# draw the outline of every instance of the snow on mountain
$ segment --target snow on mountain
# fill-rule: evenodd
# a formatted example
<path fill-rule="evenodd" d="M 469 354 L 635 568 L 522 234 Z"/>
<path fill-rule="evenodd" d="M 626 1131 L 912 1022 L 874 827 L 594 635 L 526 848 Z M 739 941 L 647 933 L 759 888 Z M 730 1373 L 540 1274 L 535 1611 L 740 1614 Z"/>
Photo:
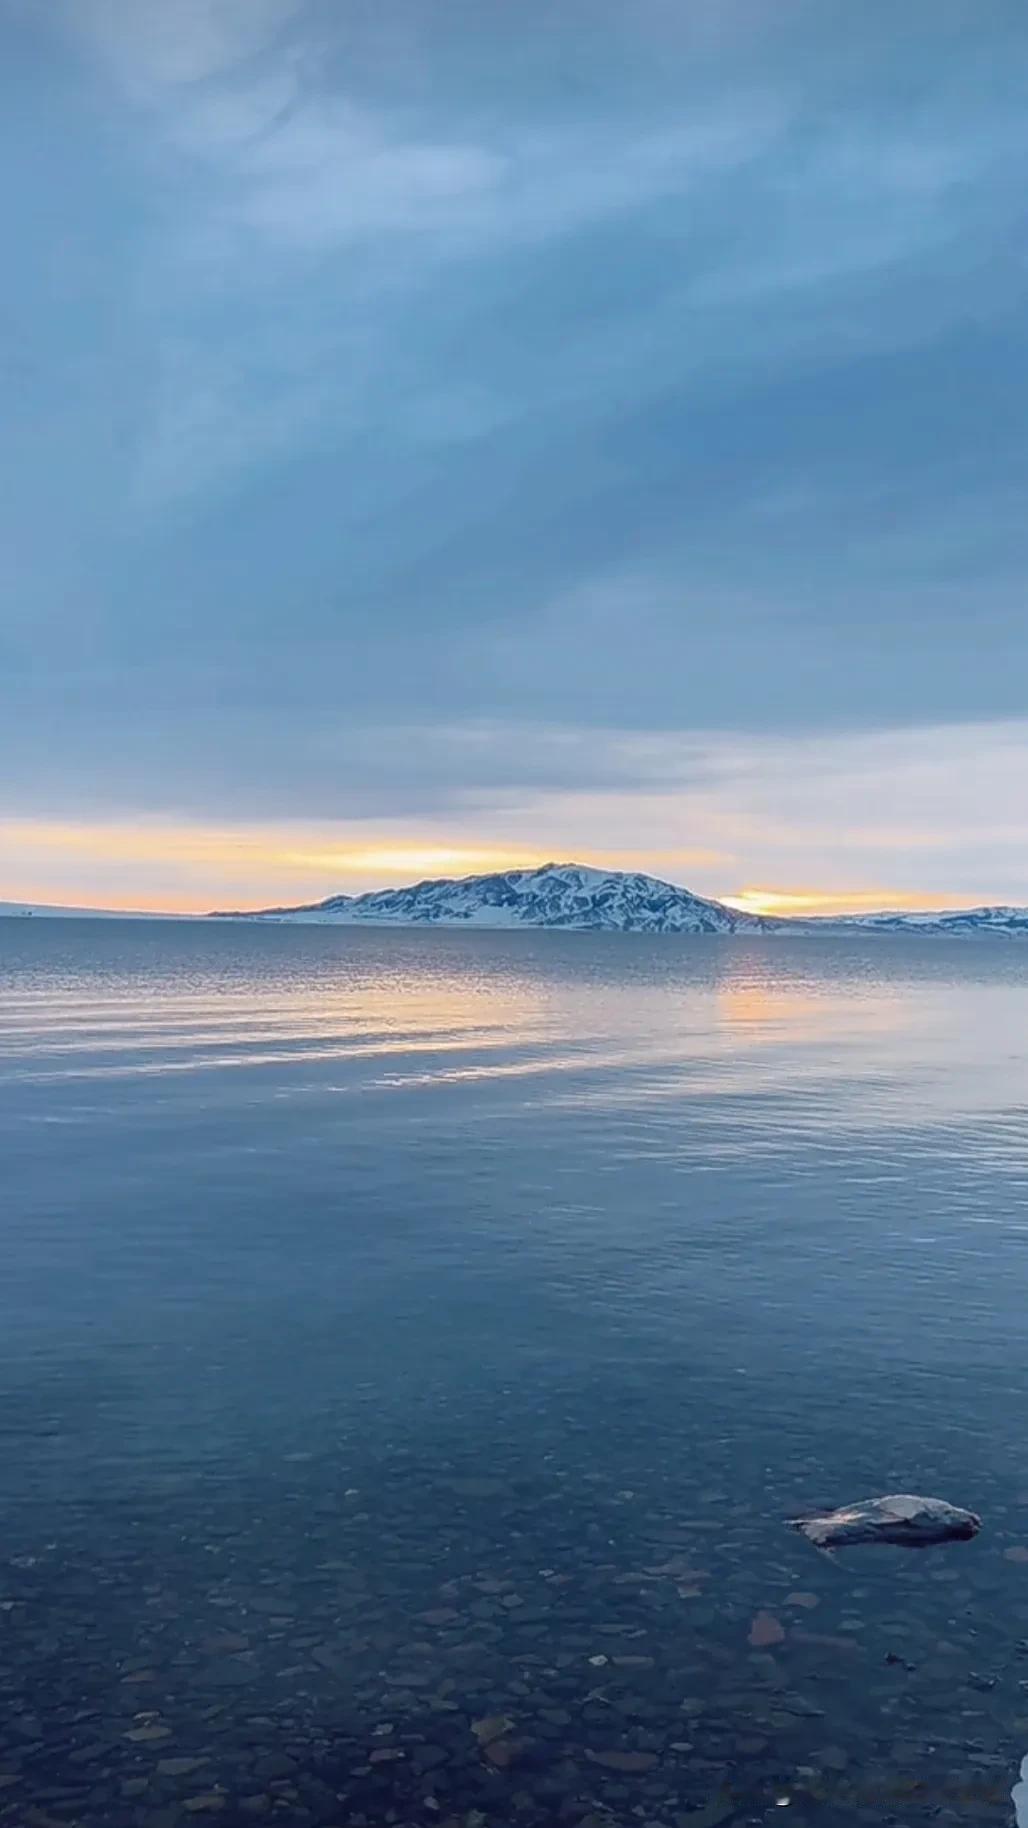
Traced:
<path fill-rule="evenodd" d="M 338 894 L 308 905 L 213 913 L 212 919 L 275 921 L 289 924 L 418 925 L 495 928 L 533 927 L 653 933 L 778 934 L 784 936 L 883 934 L 1028 937 L 1028 908 L 988 906 L 968 910 L 904 911 L 800 919 L 751 915 L 644 874 L 601 870 L 580 864 L 551 864 L 459 879 L 427 880 L 405 888 L 376 891 L 357 896 Z M 136 919 L 189 919 L 197 917 L 0 901 L 0 917 Z"/>
<path fill-rule="evenodd" d="M 737 933 L 765 931 L 782 923 L 747 915 L 644 874 L 600 870 L 579 865 L 550 863 L 534 869 L 519 869 L 460 879 L 427 880 L 406 888 L 372 892 L 357 897 L 335 896 L 305 907 L 258 910 L 248 918 L 307 923 L 420 925 L 427 924 L 498 928 L 519 926 L 635 932 Z"/>
<path fill-rule="evenodd" d="M 313 924 L 434 925 L 495 928 L 532 927 L 639 932 L 777 933 L 783 935 L 878 933 L 1028 936 L 1028 909 L 1007 907 L 931 912 L 893 912 L 801 919 L 749 915 L 644 874 L 602 870 L 570 863 L 534 867 L 463 878 L 426 880 L 405 888 L 376 891 L 357 896 L 336 895 L 318 903 L 212 916 Z"/>
<path fill-rule="evenodd" d="M 88 919 L 93 920 L 176 920 L 195 919 L 200 917 L 184 914 L 167 914 L 136 910 L 113 910 L 100 908 L 21 902 L 0 901 L 0 918 Z"/>
<path fill-rule="evenodd" d="M 279 920 L 294 923 L 332 923 L 346 917 L 350 908 L 360 899 L 344 894 L 337 894 L 316 903 L 274 907 L 256 910 L 213 911 L 207 918 L 220 919 L 248 919 Z"/>
<path fill-rule="evenodd" d="M 861 931 L 960 935 L 995 934 L 1006 936 L 1028 936 L 1028 909 L 1003 906 L 985 906 L 966 910 L 905 912 L 900 911 L 841 917 L 801 923 L 806 931 L 830 927 L 832 931 Z"/>

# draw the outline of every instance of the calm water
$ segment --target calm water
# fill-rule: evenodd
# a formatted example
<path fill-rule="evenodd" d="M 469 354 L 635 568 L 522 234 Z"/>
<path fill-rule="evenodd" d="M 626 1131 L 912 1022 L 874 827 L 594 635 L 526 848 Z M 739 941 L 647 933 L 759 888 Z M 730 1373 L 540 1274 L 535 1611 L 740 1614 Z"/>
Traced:
<path fill-rule="evenodd" d="M 0 1822 L 168 1828 L 213 1814 L 223 1823 L 406 1824 L 709 1828 L 718 1823 L 1005 1822 L 1028 1728 L 1028 950 L 1000 942 L 765 941 L 0 921 L 0 1448 Z M 788 1512 L 892 1489 L 926 1490 L 981 1511 L 979 1539 L 915 1556 L 878 1548 L 830 1563 L 783 1527 Z"/>

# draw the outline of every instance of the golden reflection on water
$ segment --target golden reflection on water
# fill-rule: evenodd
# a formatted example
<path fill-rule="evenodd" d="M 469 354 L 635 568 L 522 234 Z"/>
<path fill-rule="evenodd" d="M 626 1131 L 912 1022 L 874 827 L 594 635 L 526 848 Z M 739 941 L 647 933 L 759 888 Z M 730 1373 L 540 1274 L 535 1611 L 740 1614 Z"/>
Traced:
<path fill-rule="evenodd" d="M 883 987 L 855 998 L 851 992 L 836 990 L 824 982 L 811 986 L 741 975 L 719 984 L 716 991 L 717 1019 L 726 1025 L 733 1046 L 819 1045 L 836 1036 L 858 1033 L 864 1037 L 901 1032 L 906 1018 L 902 1001 Z"/>
<path fill-rule="evenodd" d="M 902 1121 L 911 1113 L 930 1121 L 954 1109 L 1011 1109 L 1025 1077 L 1024 973 L 1014 952 L 989 948 L 990 969 L 976 969 L 979 949 L 872 940 L 850 945 L 637 940 L 623 936 L 434 934 L 305 935 L 298 930 L 236 931 L 188 928 L 147 940 L 132 970 L 28 973 L 14 979 L 0 1006 L 0 1077 L 115 1079 L 272 1069 L 282 1081 L 319 1078 L 326 1090 L 414 1092 L 458 1082 L 541 1106 L 679 1104 L 710 1094 L 775 1100 L 789 1087 L 838 1121 Z"/>
<path fill-rule="evenodd" d="M 85 994 L 44 986 L 7 1000 L 0 1019 L 3 1050 L 9 1060 L 45 1054 L 47 1063 L 34 1077 L 102 1077 L 342 1059 L 373 1059 L 391 1055 L 448 1057 L 546 1041 L 547 998 L 529 976 L 379 970 L 266 982 L 257 977 L 238 987 L 220 983 L 201 994 L 190 988 L 148 988 L 138 983 Z"/>

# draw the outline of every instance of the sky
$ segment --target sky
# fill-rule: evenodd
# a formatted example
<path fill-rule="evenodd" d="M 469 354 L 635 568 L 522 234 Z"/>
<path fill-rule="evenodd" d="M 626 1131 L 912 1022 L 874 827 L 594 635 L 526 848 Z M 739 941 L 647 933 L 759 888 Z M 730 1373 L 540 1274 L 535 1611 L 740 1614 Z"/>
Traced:
<path fill-rule="evenodd" d="M 1028 528 L 1023 499 L 1028 463 L 1028 29 L 1021 0 L 906 0 L 887 8 L 826 0 L 175 0 L 0 0 L 0 185 L 7 255 L 0 319 L 0 898 L 158 908 L 258 905 L 556 857 L 650 870 L 693 889 L 783 911 L 1028 901 Z"/>

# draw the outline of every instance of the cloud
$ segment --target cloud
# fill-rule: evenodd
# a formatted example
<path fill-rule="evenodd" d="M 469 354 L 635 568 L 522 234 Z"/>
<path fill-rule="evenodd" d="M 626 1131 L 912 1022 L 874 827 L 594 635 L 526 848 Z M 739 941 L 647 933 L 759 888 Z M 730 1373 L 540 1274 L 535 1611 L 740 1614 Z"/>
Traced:
<path fill-rule="evenodd" d="M 779 99 L 758 89 L 730 101 L 693 103 L 675 123 L 651 127 L 644 117 L 615 127 L 602 120 L 519 124 L 515 116 L 462 103 L 454 117 L 467 131 L 440 133 L 440 110 L 404 101 L 370 103 L 344 69 L 338 84 L 326 84 L 319 62 L 344 35 L 327 27 L 325 13 L 296 0 L 193 0 L 180 14 L 153 0 L 127 10 L 116 0 L 89 0 L 72 14 L 75 24 L 129 98 L 150 111 L 153 126 L 168 148 L 205 165 L 218 186 L 213 201 L 224 231 L 256 229 L 285 250 L 326 251 L 372 236 L 396 234 L 436 242 L 431 257 L 467 255 L 484 244 L 547 237 L 630 209 L 649 199 L 687 194 L 693 186 L 748 162 L 774 142 L 788 119 Z"/>
<path fill-rule="evenodd" d="M 1028 651 L 1022 596 L 1028 545 L 1020 512 L 1028 387 L 1019 175 L 1027 148 L 1024 35 L 956 0 L 942 12 L 913 0 L 905 32 L 845 5 L 572 1 L 557 9 L 257 0 L 77 2 L 62 9 L 21 8 L 7 205 L 20 256 L 8 288 L 8 493 L 0 517 L 4 596 L 2 775 L 25 812 L 244 822 L 249 817 L 457 822 L 462 842 L 528 844 L 533 819 L 566 848 L 605 818 L 622 849 L 643 820 L 649 852 L 699 848 L 727 853 L 739 881 L 781 882 L 765 837 L 808 866 L 820 846 L 841 881 L 845 859 L 805 783 L 789 812 L 784 775 L 806 768 L 800 731 L 860 843 L 861 779 L 880 765 L 869 750 L 843 771 L 837 743 L 939 740 L 933 784 L 890 831 L 955 832 L 969 752 L 957 733 L 1020 717 Z M 985 819 L 982 802 L 963 820 L 965 858 L 990 890 L 1010 821 Z M 922 841 L 909 864 L 933 881 L 937 853 Z M 922 761 L 897 760 L 910 796 Z"/>
<path fill-rule="evenodd" d="M 299 14 L 303 0 L 176 0 L 172 7 L 159 0 L 92 0 L 70 0 L 65 12 L 70 29 L 92 45 L 135 101 L 163 102 L 166 90 L 228 76 L 274 44 L 288 22 Z"/>
<path fill-rule="evenodd" d="M 1024 294 L 1025 275 L 1011 251 L 1018 199 L 1011 177 L 1028 138 L 1019 109 L 979 106 L 973 64 L 964 80 L 973 109 L 962 115 L 942 46 L 932 50 L 946 81 L 922 84 L 915 107 L 882 104 L 900 52 L 847 24 L 850 68 L 811 8 L 728 7 L 718 24 L 652 2 L 637 7 L 629 32 L 615 10 L 600 5 L 587 52 L 570 12 L 557 26 L 542 70 L 496 18 L 397 6 L 387 22 L 359 4 L 343 14 L 305 0 L 198 0 L 169 10 L 162 0 L 85 0 L 66 15 L 133 110 L 133 133 L 162 196 L 156 231 L 140 234 L 131 286 L 152 370 L 130 449 L 134 509 L 149 514 L 272 469 L 286 451 L 338 449 L 388 423 L 398 444 L 417 444 L 426 424 L 484 438 L 532 413 L 539 426 L 573 409 L 601 427 L 674 399 L 680 414 L 798 372 L 818 376 L 869 352 L 917 347 L 995 307 L 1000 262 L 1007 286 Z M 591 84 L 570 85 L 560 74 L 569 51 L 587 59 Z"/>
<path fill-rule="evenodd" d="M 339 784 L 335 816 L 254 820 L 244 797 L 236 818 L 212 822 L 198 799 L 187 818 L 173 806 L 174 778 L 162 806 L 131 807 L 132 788 L 123 783 L 118 818 L 0 819 L 6 897 L 76 901 L 114 897 L 127 904 L 202 906 L 226 901 L 300 900 L 432 874 L 460 874 L 562 857 L 645 870 L 711 894 L 754 897 L 756 886 L 818 906 L 951 905 L 987 900 L 1028 903 L 1028 825 L 1021 786 L 1028 770 L 1028 722 L 896 732 L 760 738 L 725 731 L 690 737 L 607 730 L 588 748 L 577 733 L 528 727 L 390 731 L 340 744 L 319 763 Z M 101 800 L 114 803 L 113 783 Z"/>

